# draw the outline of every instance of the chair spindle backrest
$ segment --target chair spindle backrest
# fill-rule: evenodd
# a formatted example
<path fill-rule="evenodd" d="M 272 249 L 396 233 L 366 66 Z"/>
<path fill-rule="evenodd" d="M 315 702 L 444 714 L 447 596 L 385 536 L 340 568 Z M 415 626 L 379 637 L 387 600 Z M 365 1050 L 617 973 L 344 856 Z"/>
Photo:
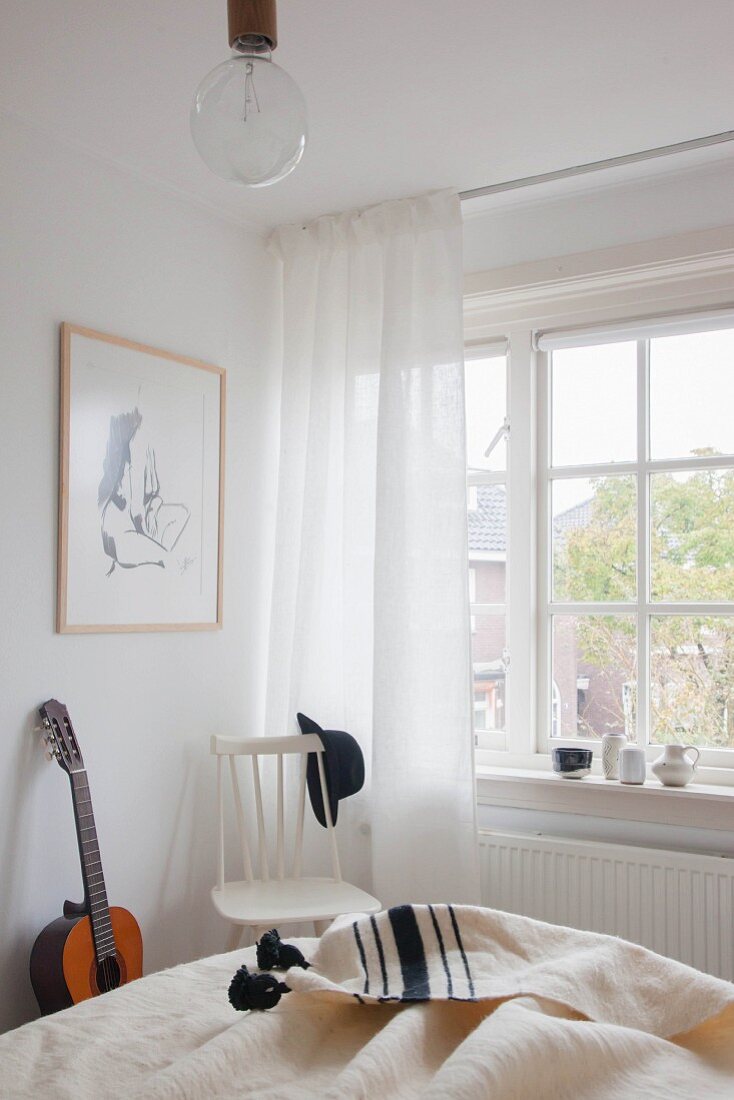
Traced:
<path fill-rule="evenodd" d="M 326 783 L 322 742 L 316 733 L 280 738 L 234 739 L 215 736 L 211 737 L 211 753 L 217 756 L 217 784 L 219 839 L 218 885 L 221 890 L 225 882 L 225 797 L 224 758 L 228 759 L 244 879 L 249 882 L 271 880 L 262 785 L 259 763 L 259 757 L 276 756 L 275 851 L 275 875 L 280 881 L 286 878 L 285 756 L 289 756 L 300 762 L 300 772 L 293 853 L 290 878 L 301 878 L 305 811 L 307 754 L 316 752 L 320 785 L 331 848 L 332 873 L 336 881 L 342 881 L 336 836 L 331 814 Z M 250 757 L 257 828 L 258 872 L 255 876 L 237 765 L 237 757 Z"/>

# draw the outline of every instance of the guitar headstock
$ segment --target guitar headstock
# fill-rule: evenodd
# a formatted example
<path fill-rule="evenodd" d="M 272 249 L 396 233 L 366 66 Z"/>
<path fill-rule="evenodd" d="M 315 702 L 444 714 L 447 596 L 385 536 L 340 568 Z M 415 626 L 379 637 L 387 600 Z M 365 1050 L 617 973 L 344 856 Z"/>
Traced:
<path fill-rule="evenodd" d="M 59 764 L 69 775 L 86 770 L 67 707 L 53 698 L 39 707 L 39 709 L 44 729 L 44 737 L 49 751 L 56 759 Z"/>

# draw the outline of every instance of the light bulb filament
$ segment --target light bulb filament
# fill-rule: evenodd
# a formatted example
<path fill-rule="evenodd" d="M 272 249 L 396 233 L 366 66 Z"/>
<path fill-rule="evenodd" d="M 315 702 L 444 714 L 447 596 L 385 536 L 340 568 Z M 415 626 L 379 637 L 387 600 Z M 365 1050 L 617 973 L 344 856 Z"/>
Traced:
<path fill-rule="evenodd" d="M 248 116 L 253 111 L 260 113 L 259 103 L 255 86 L 253 73 L 254 67 L 253 62 L 247 62 L 246 67 L 244 112 L 243 121 L 247 122 Z"/>

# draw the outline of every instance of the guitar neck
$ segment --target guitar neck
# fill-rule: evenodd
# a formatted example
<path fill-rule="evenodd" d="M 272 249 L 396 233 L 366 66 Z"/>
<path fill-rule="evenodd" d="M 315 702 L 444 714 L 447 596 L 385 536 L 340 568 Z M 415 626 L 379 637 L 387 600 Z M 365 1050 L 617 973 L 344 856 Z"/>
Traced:
<path fill-rule="evenodd" d="M 104 957 L 115 953 L 116 947 L 110 916 L 95 822 L 86 769 L 69 773 L 86 904 L 90 917 L 96 956 L 100 962 Z"/>

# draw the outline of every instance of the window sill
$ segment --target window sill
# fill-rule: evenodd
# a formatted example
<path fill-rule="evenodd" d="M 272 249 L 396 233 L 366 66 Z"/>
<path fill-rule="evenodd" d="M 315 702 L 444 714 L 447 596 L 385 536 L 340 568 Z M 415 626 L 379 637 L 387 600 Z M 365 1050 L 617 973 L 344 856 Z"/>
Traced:
<path fill-rule="evenodd" d="M 734 831 L 734 786 L 694 783 L 682 788 L 663 787 L 657 780 L 648 780 L 644 786 L 629 786 L 593 774 L 581 780 L 565 780 L 551 772 L 533 769 L 479 765 L 477 769 L 477 791 L 479 804 L 530 810 L 693 827 L 717 830 Z"/>

